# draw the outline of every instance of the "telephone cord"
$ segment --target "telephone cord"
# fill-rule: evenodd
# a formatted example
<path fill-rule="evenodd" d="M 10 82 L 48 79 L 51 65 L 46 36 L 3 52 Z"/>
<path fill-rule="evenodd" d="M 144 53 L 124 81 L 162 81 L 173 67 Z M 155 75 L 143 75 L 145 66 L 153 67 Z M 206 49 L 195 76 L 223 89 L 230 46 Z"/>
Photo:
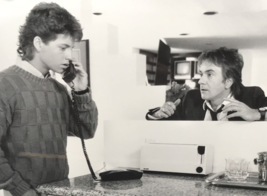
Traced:
<path fill-rule="evenodd" d="M 72 102 L 74 111 L 74 115 L 76 119 L 78 128 L 81 141 L 84 154 L 85 158 L 86 158 L 87 164 L 88 166 L 93 179 L 96 181 L 102 181 L 96 177 L 95 172 L 94 172 L 89 159 L 86 148 L 84 141 L 83 132 L 82 134 L 81 126 L 81 122 L 79 116 L 78 110 L 76 102 L 74 98 L 74 85 L 72 81 L 71 91 L 72 97 Z"/>

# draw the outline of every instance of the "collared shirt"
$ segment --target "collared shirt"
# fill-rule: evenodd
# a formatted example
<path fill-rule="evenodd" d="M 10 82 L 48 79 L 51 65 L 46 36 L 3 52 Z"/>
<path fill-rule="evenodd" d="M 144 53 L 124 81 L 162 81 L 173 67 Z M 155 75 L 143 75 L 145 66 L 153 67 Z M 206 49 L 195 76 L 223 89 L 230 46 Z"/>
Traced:
<path fill-rule="evenodd" d="M 16 65 L 26 71 L 30 73 L 35 76 L 39 77 L 40 78 L 45 78 L 50 77 L 50 73 L 48 72 L 49 73 L 44 76 L 37 68 L 36 68 L 28 62 L 24 60 L 21 60 L 21 58 L 18 58 L 16 62 Z"/>
<path fill-rule="evenodd" d="M 24 60 L 22 60 L 19 56 L 16 61 L 16 65 L 26 71 L 34 75 L 35 76 L 42 78 L 47 78 L 51 76 L 59 82 L 62 83 L 67 89 L 68 94 L 72 99 L 71 88 L 69 86 L 61 82 L 63 82 L 63 80 L 58 80 L 55 76 L 54 77 L 52 73 L 50 76 L 50 73 L 49 71 L 45 76 L 36 68 L 28 62 Z"/>
<path fill-rule="evenodd" d="M 212 121 L 212 118 L 209 110 L 207 109 L 207 111 L 206 109 L 206 107 L 208 107 L 213 111 L 215 112 L 211 106 L 209 101 L 205 100 L 203 104 L 203 109 L 204 111 L 205 109 L 206 111 L 205 115 L 204 121 Z M 227 116 L 227 113 L 221 112 L 217 114 L 217 117 L 218 121 L 228 121 L 228 119 L 227 118 L 223 118 Z M 223 104 L 224 106 L 230 103 L 229 101 L 224 101 L 217 107 L 216 112 Z M 231 93 L 230 93 L 227 98 L 231 98 L 231 99 L 235 100 Z"/>

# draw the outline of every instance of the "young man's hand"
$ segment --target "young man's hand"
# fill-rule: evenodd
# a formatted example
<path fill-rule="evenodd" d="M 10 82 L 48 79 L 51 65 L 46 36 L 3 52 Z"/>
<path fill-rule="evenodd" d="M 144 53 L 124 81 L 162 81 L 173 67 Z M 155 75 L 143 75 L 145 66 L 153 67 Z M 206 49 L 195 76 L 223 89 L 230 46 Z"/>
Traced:
<path fill-rule="evenodd" d="M 88 85 L 88 75 L 84 69 L 83 68 L 82 64 L 74 60 L 71 62 L 75 65 L 76 75 L 75 79 L 73 80 L 75 91 L 82 91 L 86 89 Z M 70 86 L 72 86 L 72 84 L 70 83 L 67 84 Z"/>
<path fill-rule="evenodd" d="M 253 109 L 249 107 L 245 104 L 242 102 L 235 100 L 227 98 L 225 98 L 225 101 L 229 101 L 230 103 L 223 107 L 222 112 L 227 113 L 231 111 L 235 111 L 235 112 L 231 114 L 226 116 L 227 119 L 234 117 L 240 117 L 247 121 L 256 121 L 260 119 L 260 114 L 257 109 Z"/>

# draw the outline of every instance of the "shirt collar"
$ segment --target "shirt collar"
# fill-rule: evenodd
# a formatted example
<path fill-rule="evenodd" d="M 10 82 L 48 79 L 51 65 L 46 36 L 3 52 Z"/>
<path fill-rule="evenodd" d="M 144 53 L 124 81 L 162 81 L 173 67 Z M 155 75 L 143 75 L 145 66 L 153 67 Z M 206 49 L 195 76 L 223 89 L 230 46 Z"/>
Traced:
<path fill-rule="evenodd" d="M 205 100 L 203 104 L 203 110 L 205 110 L 207 105 L 207 107 L 208 107 L 213 111 L 214 111 L 212 107 L 211 106 L 210 102 L 206 100 Z M 220 108 L 222 105 L 226 105 L 230 103 L 229 101 L 224 100 L 216 109 L 216 110 Z M 231 99 L 235 100 L 233 96 L 232 97 L 232 93 L 230 93 L 227 97 L 227 98 L 231 98 Z"/>
<path fill-rule="evenodd" d="M 24 60 L 23 60 L 20 58 L 18 58 L 16 62 L 16 65 L 26 71 L 30 73 L 35 76 L 39 77 L 40 78 L 46 78 L 50 77 L 50 73 L 48 72 L 45 76 L 36 68 L 28 62 Z"/>

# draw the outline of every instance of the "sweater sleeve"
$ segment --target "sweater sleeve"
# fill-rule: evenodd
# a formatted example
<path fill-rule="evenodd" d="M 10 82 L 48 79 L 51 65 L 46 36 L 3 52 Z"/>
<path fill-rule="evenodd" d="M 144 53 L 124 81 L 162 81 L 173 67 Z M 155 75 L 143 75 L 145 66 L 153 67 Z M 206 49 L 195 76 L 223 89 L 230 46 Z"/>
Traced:
<path fill-rule="evenodd" d="M 86 139 L 93 138 L 95 134 L 98 123 L 98 111 L 97 107 L 95 103 L 92 99 L 90 87 L 89 92 L 81 95 L 74 94 L 74 99 L 76 103 L 79 116 L 81 124 L 80 125 L 85 140 Z M 80 136 L 75 115 L 77 115 L 75 110 L 73 106 L 73 104 L 70 105 L 72 105 L 70 115 L 70 132 L 74 135 L 79 137 Z"/>
<path fill-rule="evenodd" d="M 12 195 L 16 196 L 20 196 L 24 194 L 29 188 L 30 190 L 30 185 L 25 181 L 22 179 L 18 172 L 14 171 L 8 162 L 8 161 L 5 154 L 3 142 L 6 140 L 6 136 L 8 128 L 8 126 L 11 124 L 12 116 L 10 107 L 7 103 L 7 99 L 4 94 L 3 91 L 0 91 L 0 189 L 4 189 L 10 191 Z"/>
<path fill-rule="evenodd" d="M 266 97 L 264 92 L 260 87 L 256 87 L 255 89 L 255 93 L 253 93 L 256 97 L 255 103 L 259 104 L 257 106 L 257 108 L 263 107 L 266 107 L 267 105 L 267 97 Z"/>

